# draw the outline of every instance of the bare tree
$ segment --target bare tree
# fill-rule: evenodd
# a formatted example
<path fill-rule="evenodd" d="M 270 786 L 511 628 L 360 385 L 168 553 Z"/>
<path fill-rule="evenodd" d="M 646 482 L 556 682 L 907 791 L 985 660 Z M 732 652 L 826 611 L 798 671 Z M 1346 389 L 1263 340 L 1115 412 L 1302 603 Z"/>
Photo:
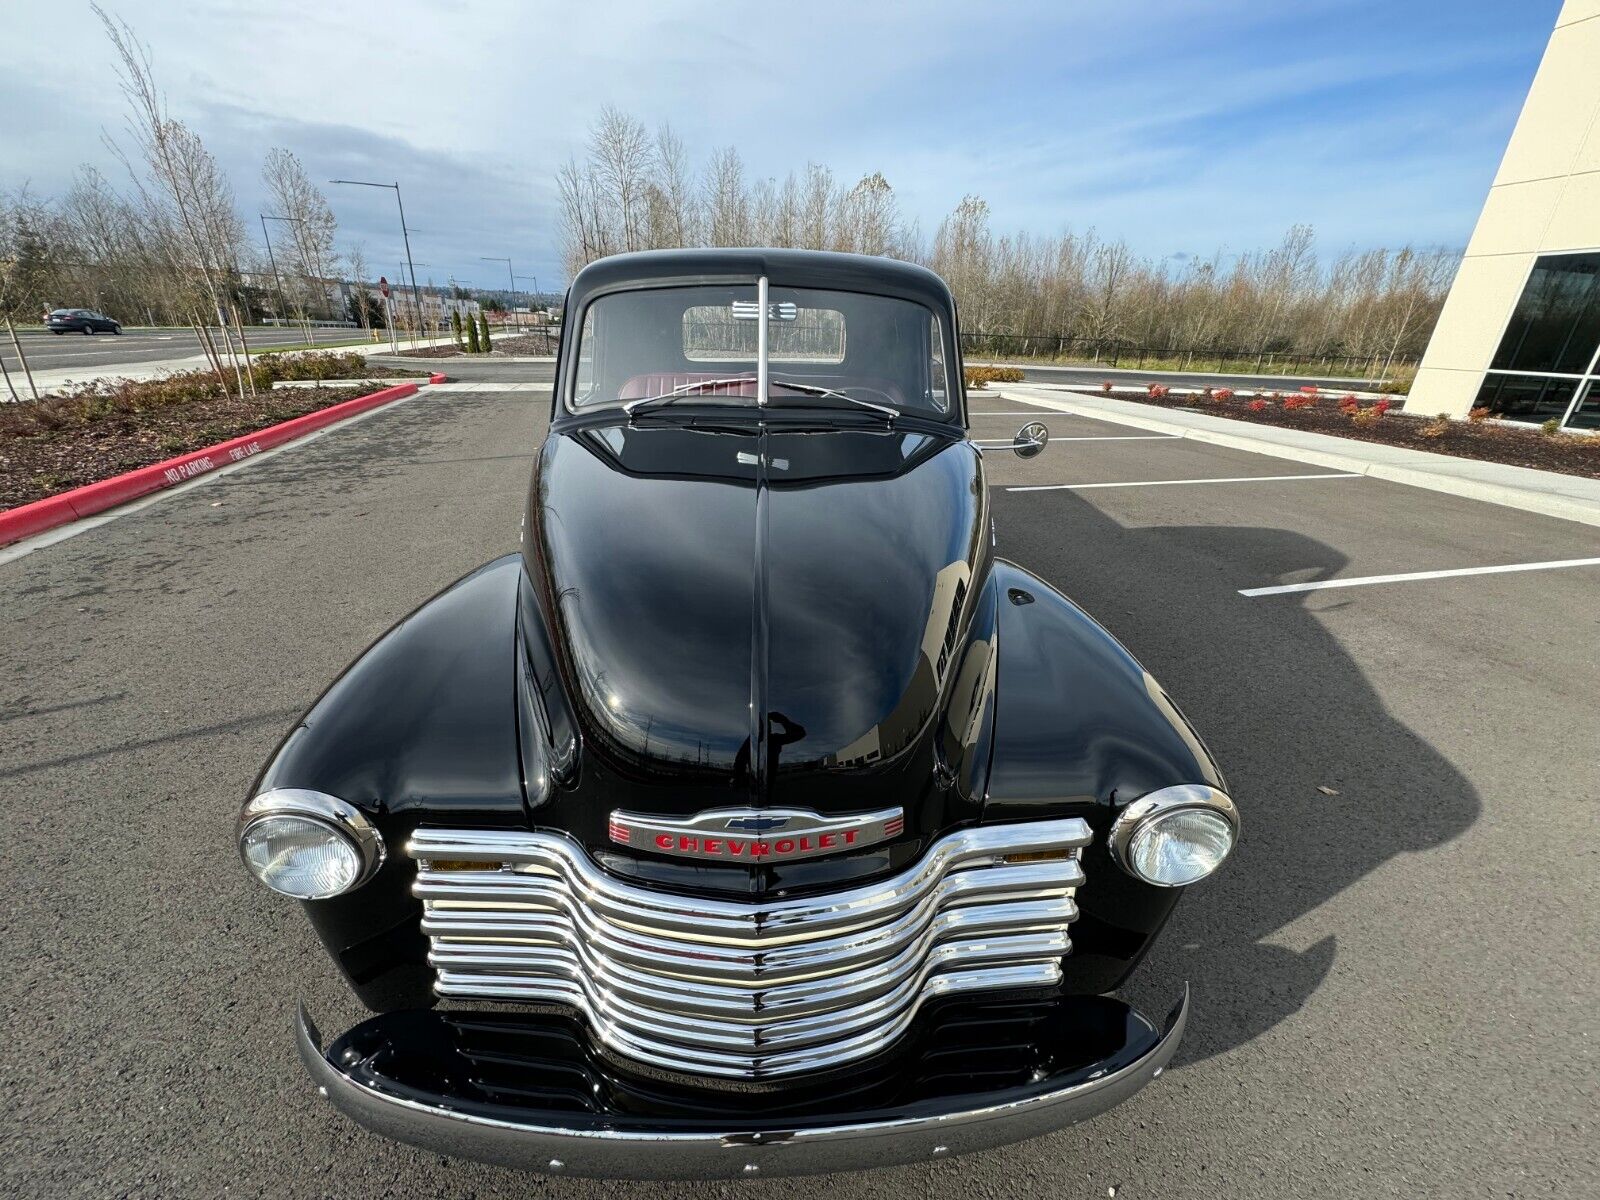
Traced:
<path fill-rule="evenodd" d="M 350 246 L 346 256 L 346 261 L 352 287 L 352 303 L 358 323 L 364 332 L 372 329 L 370 312 L 371 298 L 368 282 L 368 268 L 364 244 L 358 241 Z"/>
<path fill-rule="evenodd" d="M 697 214 L 689 161 L 682 141 L 669 124 L 663 122 L 656 134 L 653 165 L 653 185 L 660 204 L 658 226 L 661 240 L 651 243 L 658 248 L 694 244 L 697 239 Z"/>
<path fill-rule="evenodd" d="M 1093 231 L 1042 236 L 1024 231 L 997 237 L 990 229 L 988 205 L 978 196 L 965 196 L 924 246 L 916 225 L 901 215 L 893 189 L 881 173 L 871 171 L 850 188 L 840 188 L 826 166 L 809 162 L 804 173 L 749 181 L 737 148 L 723 148 L 695 176 L 681 141 L 666 125 L 657 132 L 645 166 L 643 127 L 609 108 L 591 132 L 587 157 L 570 159 L 558 173 L 565 264 L 573 274 L 592 259 L 632 247 L 772 245 L 846 250 L 925 261 L 951 284 L 964 310 L 966 330 L 1012 353 L 1019 344 L 1033 353 L 1101 353 L 1129 347 L 1188 359 L 1198 352 L 1248 357 L 1282 353 L 1362 355 L 1376 367 L 1396 357 L 1419 354 L 1444 295 L 1455 254 L 1412 250 L 1347 252 L 1326 268 L 1318 261 L 1312 228 L 1297 224 L 1266 252 L 1152 261 Z"/>
<path fill-rule="evenodd" d="M 230 306 L 229 275 L 236 275 L 244 228 L 236 213 L 232 188 L 196 133 L 170 116 L 155 82 L 150 54 L 126 22 L 111 17 L 97 4 L 91 4 L 116 52 L 119 86 L 128 105 L 126 128 L 145 168 L 141 173 L 113 142 L 112 147 L 122 159 L 147 216 L 146 227 L 160 239 L 159 251 L 173 271 L 194 276 L 206 303 L 206 319 L 198 323 L 202 330 L 215 318 L 242 398 L 246 391 L 243 369 L 226 330 Z"/>
<path fill-rule="evenodd" d="M 290 273 L 299 280 L 294 290 L 309 339 L 309 315 L 314 312 L 320 317 L 332 316 L 329 280 L 337 271 L 337 257 L 334 246 L 337 227 L 334 215 L 325 195 L 313 182 L 296 155 L 284 148 L 272 148 L 266 156 L 262 178 L 277 217 L 281 217 L 289 232 L 285 256 Z"/>
<path fill-rule="evenodd" d="M 708 243 L 714 246 L 735 247 L 753 244 L 749 197 L 744 184 L 742 159 L 735 148 L 727 147 L 713 155 L 704 186 Z"/>
<path fill-rule="evenodd" d="M 649 136 L 642 124 L 613 106 L 604 107 L 590 137 L 589 155 L 594 181 L 616 221 L 617 240 L 624 251 L 646 249 L 648 224 L 645 198 L 651 179 L 654 153 Z"/>

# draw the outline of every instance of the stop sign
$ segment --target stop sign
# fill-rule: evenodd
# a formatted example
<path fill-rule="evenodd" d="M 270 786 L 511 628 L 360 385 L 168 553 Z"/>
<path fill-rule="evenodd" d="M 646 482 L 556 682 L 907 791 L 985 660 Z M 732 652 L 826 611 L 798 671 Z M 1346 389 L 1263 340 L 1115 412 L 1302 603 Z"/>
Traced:
<path fill-rule="evenodd" d="M 379 285 L 380 294 L 387 300 L 390 295 L 390 289 L 386 277 L 380 276 Z"/>

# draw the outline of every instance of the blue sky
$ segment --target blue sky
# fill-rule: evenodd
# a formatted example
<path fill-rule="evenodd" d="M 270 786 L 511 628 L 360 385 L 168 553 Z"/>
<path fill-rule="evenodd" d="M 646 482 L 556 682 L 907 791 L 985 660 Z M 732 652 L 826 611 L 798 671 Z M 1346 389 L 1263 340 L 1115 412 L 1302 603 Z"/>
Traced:
<path fill-rule="evenodd" d="M 420 274 L 495 286 L 505 270 L 476 256 L 508 255 L 547 289 L 560 282 L 552 173 L 609 102 L 651 124 L 668 119 L 700 160 L 720 145 L 738 145 L 752 174 L 778 176 L 818 160 L 846 181 L 881 169 L 925 234 L 969 191 L 988 199 L 997 230 L 1097 229 L 1153 256 L 1242 252 L 1271 244 L 1294 222 L 1313 224 L 1323 251 L 1404 243 L 1464 245 L 1559 10 L 1559 0 L 1185 0 L 875 4 L 826 0 L 771 6 L 636 0 L 574 5 L 488 0 L 390 0 L 381 6 L 223 0 L 190 6 L 147 0 L 111 2 L 148 43 L 173 113 L 194 126 L 228 170 L 249 221 L 262 206 L 259 162 L 273 144 L 298 152 L 314 176 L 401 180 Z M 80 161 L 117 173 L 100 133 L 121 127 L 109 51 L 83 0 L 8 5 L 0 48 L 0 189 L 61 190 Z M 361 241 L 376 271 L 400 258 L 399 233 L 385 192 L 329 188 L 345 241 Z"/>

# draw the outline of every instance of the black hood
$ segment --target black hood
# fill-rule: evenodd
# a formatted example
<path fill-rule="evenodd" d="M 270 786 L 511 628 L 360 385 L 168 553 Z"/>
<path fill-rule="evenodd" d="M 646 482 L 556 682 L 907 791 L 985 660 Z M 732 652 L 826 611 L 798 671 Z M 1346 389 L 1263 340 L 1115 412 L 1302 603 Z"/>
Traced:
<path fill-rule="evenodd" d="M 524 552 L 583 744 L 576 779 L 534 819 L 567 828 L 599 851 L 611 808 L 680 817 L 718 806 L 791 806 L 839 814 L 899 805 L 906 809 L 906 840 L 914 844 L 976 808 L 940 767 L 939 728 L 962 665 L 990 547 L 981 460 L 959 433 L 836 427 L 759 429 L 753 424 L 701 425 L 657 418 L 632 427 L 620 422 L 550 436 L 535 479 Z"/>

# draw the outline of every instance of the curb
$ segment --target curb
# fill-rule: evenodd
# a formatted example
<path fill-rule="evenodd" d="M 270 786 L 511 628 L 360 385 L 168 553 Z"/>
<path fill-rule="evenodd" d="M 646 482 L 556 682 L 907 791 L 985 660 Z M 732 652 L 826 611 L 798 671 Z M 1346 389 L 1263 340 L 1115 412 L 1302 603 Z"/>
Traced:
<path fill-rule="evenodd" d="M 1600 526 L 1600 504 L 1533 488 L 1521 488 L 1421 469 L 1373 462 L 1359 455 L 1288 445 L 1246 435 L 1194 427 L 1153 417 L 1108 412 L 1098 407 L 1069 400 L 1017 394 L 1005 398 L 1117 424 L 1176 435 L 1180 438 L 1319 466 L 1595 526 Z M 1445 463 L 1476 463 L 1480 461 L 1432 454 Z M 1535 482 L 1548 473 L 1526 468 L 1507 468 L 1527 472 Z"/>
<path fill-rule="evenodd" d="M 0 511 L 0 547 L 117 506 L 153 492 L 174 486 L 379 406 L 416 394 L 419 385 L 406 383 L 371 393 L 208 447 L 4 511 Z"/>

